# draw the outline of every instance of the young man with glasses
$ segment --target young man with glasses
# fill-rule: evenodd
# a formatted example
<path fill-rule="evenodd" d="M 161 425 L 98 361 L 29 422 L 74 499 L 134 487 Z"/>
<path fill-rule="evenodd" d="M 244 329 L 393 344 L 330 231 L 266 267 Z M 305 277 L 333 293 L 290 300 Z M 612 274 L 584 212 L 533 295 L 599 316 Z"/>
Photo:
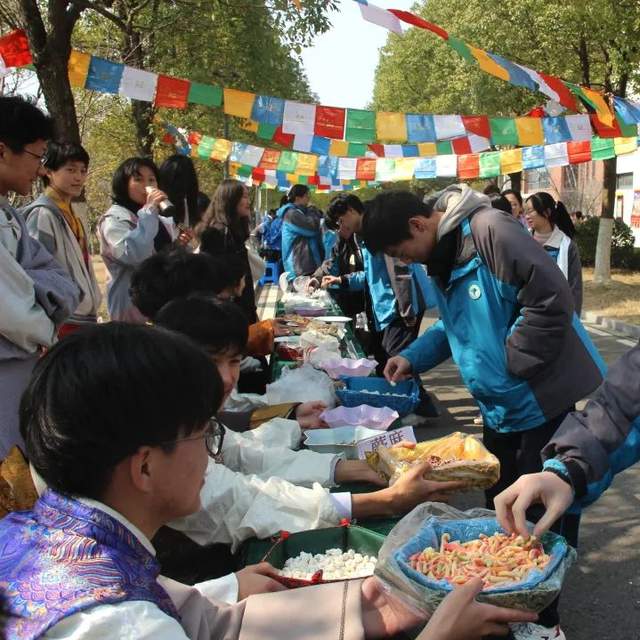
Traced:
<path fill-rule="evenodd" d="M 22 218 L 7 200 L 10 191 L 23 197 L 31 192 L 32 184 L 40 174 L 47 141 L 53 130 L 53 122 L 34 105 L 19 97 L 0 96 L 0 390 L 0 458 L 4 458 L 13 446 L 22 444 L 18 429 L 18 403 L 34 365 L 43 348 L 51 346 L 55 340 L 58 326 L 78 307 L 79 290 L 69 276 L 40 243 L 30 237 Z"/>
<path fill-rule="evenodd" d="M 38 364 L 21 406 L 21 427 L 30 461 L 48 487 L 31 510 L 15 513 L 0 520 L 0 581 L 3 587 L 6 636 L 26 638 L 52 637 L 79 640 L 102 637 L 144 640 L 207 640 L 218 638 L 247 640 L 344 638 L 348 640 L 389 637 L 420 622 L 397 601 L 392 601 L 375 578 L 320 585 L 281 593 L 256 594 L 235 605 L 224 605 L 210 595 L 211 582 L 189 586 L 161 577 L 151 540 L 156 530 L 170 520 L 198 510 L 210 453 L 219 452 L 222 437 L 208 417 L 218 410 L 224 390 L 214 364 L 186 338 L 152 327 L 110 323 L 76 332 L 54 347 Z M 458 588 L 443 604 L 419 640 L 475 640 L 491 631 L 506 629 L 506 622 L 533 619 L 533 614 L 506 610 L 475 602 L 479 583 Z"/>

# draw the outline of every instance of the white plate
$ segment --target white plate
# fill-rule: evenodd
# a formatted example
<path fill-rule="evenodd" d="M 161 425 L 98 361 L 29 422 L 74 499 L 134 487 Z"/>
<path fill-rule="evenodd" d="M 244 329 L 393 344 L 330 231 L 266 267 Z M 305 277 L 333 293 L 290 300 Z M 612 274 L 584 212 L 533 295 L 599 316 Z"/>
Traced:
<path fill-rule="evenodd" d="M 331 323 L 332 322 L 339 323 L 343 323 L 348 322 L 352 320 L 352 318 L 344 316 L 320 316 L 315 318 L 315 320 L 320 321 Z"/>

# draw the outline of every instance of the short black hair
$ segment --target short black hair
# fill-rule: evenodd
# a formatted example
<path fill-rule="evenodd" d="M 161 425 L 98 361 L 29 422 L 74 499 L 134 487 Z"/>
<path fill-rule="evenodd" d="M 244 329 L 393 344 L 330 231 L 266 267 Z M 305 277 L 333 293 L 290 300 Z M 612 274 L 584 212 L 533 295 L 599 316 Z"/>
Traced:
<path fill-rule="evenodd" d="M 498 193 L 493 193 L 488 196 L 490 200 L 492 208 L 500 210 L 505 212 L 511 215 L 513 214 L 512 207 L 510 203 L 505 196 Z"/>
<path fill-rule="evenodd" d="M 62 167 L 68 162 L 81 162 L 88 168 L 90 160 L 88 152 L 80 145 L 75 143 L 54 141 L 49 141 L 43 160 L 43 164 L 44 168 L 55 171 Z M 43 176 L 42 179 L 45 185 L 49 185 L 49 180 L 47 176 Z"/>
<path fill-rule="evenodd" d="M 517 200 L 522 207 L 523 201 L 523 199 L 520 191 L 512 189 L 505 189 L 507 190 L 503 190 L 501 195 L 505 196 L 509 195 L 513 195 Z"/>
<path fill-rule="evenodd" d="M 248 339 L 248 321 L 242 310 L 233 303 L 200 296 L 173 300 L 168 304 L 157 314 L 156 323 L 160 326 L 185 335 L 210 354 L 217 354 L 229 352 L 241 354 L 245 352 Z"/>
<path fill-rule="evenodd" d="M 20 406 L 20 429 L 26 445 L 26 455 L 48 486 L 64 494 L 100 499 L 106 490 L 115 466 L 144 446 L 161 446 L 167 451 L 173 450 L 172 442 L 198 430 L 219 410 L 223 395 L 223 386 L 216 368 L 199 348 L 186 338 L 161 329 L 142 325 L 112 322 L 82 329 L 60 341 L 37 364 Z"/>
<path fill-rule="evenodd" d="M 297 198 L 303 197 L 308 194 L 310 190 L 308 186 L 303 184 L 294 184 L 290 189 L 287 194 L 287 202 L 294 203 Z"/>
<path fill-rule="evenodd" d="M 324 215 L 326 226 L 330 229 L 335 230 L 338 225 L 340 217 L 346 214 L 350 208 L 360 213 L 364 213 L 365 207 L 361 200 L 355 194 L 339 194 L 332 199 Z"/>
<path fill-rule="evenodd" d="M 493 194 L 500 194 L 500 189 L 495 183 L 491 182 L 485 186 L 483 190 L 483 194 L 489 196 Z"/>
<path fill-rule="evenodd" d="M 138 176 L 142 167 L 146 167 L 152 171 L 159 183 L 159 176 L 158 169 L 154 162 L 150 158 L 140 157 L 132 157 L 124 161 L 119 165 L 114 173 L 112 180 L 112 199 L 114 203 L 124 207 L 130 211 L 137 212 L 140 206 L 131 200 L 129 196 L 128 189 L 129 179 L 134 176 Z"/>
<path fill-rule="evenodd" d="M 367 247 L 373 254 L 382 252 L 387 248 L 410 238 L 409 220 L 416 216 L 430 217 L 433 211 L 433 205 L 434 199 L 424 202 L 414 194 L 408 191 L 392 190 L 381 193 L 371 200 L 365 203 L 365 212 L 363 223 L 362 236 Z"/>
<path fill-rule="evenodd" d="M 54 135 L 54 124 L 52 119 L 44 113 L 32 102 L 20 96 L 0 96 L 0 141 L 7 145 L 12 152 L 19 153 L 23 151 L 26 145 L 41 140 L 49 140 Z"/>
<path fill-rule="evenodd" d="M 171 300 L 197 293 L 214 296 L 229 285 L 223 277 L 222 267 L 206 253 L 191 253 L 181 247 L 172 251 L 156 253 L 143 261 L 135 270 L 132 276 L 130 287 L 131 300 L 144 316 L 153 320 L 160 309 Z"/>

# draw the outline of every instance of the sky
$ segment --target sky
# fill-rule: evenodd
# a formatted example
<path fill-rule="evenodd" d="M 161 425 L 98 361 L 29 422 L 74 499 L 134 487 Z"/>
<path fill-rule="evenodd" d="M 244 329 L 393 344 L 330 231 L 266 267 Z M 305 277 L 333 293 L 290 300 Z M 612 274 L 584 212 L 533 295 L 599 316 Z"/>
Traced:
<path fill-rule="evenodd" d="M 361 17 L 358 3 L 353 0 L 342 0 L 338 11 L 332 14 L 332 28 L 326 33 L 317 37 L 314 46 L 304 51 L 302 57 L 311 89 L 317 94 L 320 103 L 329 106 L 364 108 L 372 99 L 375 70 L 378 62 L 379 50 L 386 42 L 389 32 L 383 28 L 365 21 Z M 415 0 L 375 0 L 372 4 L 388 9 L 410 9 Z"/>

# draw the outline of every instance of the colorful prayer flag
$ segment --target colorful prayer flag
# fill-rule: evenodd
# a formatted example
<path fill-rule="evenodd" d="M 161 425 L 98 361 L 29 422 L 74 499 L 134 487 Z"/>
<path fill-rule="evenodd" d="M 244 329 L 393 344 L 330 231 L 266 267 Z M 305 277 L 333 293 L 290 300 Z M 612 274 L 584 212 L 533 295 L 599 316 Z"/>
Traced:
<path fill-rule="evenodd" d="M 406 114 L 407 141 L 416 143 L 427 142 L 435 142 L 436 135 L 433 117 L 429 115 L 415 114 Z"/>
<path fill-rule="evenodd" d="M 354 109 L 347 109 L 345 139 L 354 142 L 370 143 L 374 142 L 376 138 L 376 115 L 373 111 Z"/>
<path fill-rule="evenodd" d="M 0 38 L 0 56 L 3 60 L 6 68 L 16 67 L 20 67 L 32 64 L 33 61 L 26 33 L 22 30 L 15 30 Z"/>
<path fill-rule="evenodd" d="M 402 35 L 402 28 L 399 20 L 393 13 L 369 3 L 366 4 L 359 4 L 360 11 L 363 18 L 367 21 L 387 29 L 399 35 Z"/>
<path fill-rule="evenodd" d="M 92 56 L 85 84 L 85 89 L 96 91 L 103 93 L 118 94 L 120 83 L 124 68 L 124 64 L 114 63 L 105 59 Z"/>
<path fill-rule="evenodd" d="M 318 155 L 329 155 L 330 149 L 330 139 L 326 137 L 318 136 L 314 135 L 312 141 L 311 152 L 312 152 Z"/>
<path fill-rule="evenodd" d="M 263 155 L 258 166 L 266 170 L 275 169 L 277 168 L 280 158 L 281 152 L 277 150 L 273 149 L 265 149 Z"/>
<path fill-rule="evenodd" d="M 448 155 L 440 155 L 436 156 L 436 173 L 437 177 L 456 177 L 457 173 L 457 156 L 453 153 Z"/>
<path fill-rule="evenodd" d="M 252 109 L 255 98 L 256 97 L 254 93 L 242 91 L 234 89 L 223 88 L 224 104 L 224 113 L 238 117 L 247 119 L 251 119 Z"/>
<path fill-rule="evenodd" d="M 567 145 L 566 141 L 561 143 L 549 144 L 544 147 L 545 166 L 548 168 L 559 166 L 565 166 L 569 163 Z"/>
<path fill-rule="evenodd" d="M 348 150 L 349 144 L 347 141 L 337 140 L 330 140 L 330 148 L 329 155 L 339 157 L 348 155 Z"/>
<path fill-rule="evenodd" d="M 565 116 L 565 121 L 570 133 L 571 139 L 573 141 L 580 141 L 591 140 L 592 134 L 591 122 L 588 114 L 573 114 Z"/>
<path fill-rule="evenodd" d="M 297 163 L 297 158 L 298 154 L 295 152 L 285 150 L 281 152 L 280 159 L 278 163 L 277 170 L 289 173 L 293 173 L 296 169 Z"/>
<path fill-rule="evenodd" d="M 494 145 L 515 145 L 519 144 L 517 129 L 514 118 L 491 118 L 489 119 L 491 130 L 491 139 Z"/>
<path fill-rule="evenodd" d="M 458 155 L 458 177 L 463 180 L 470 180 L 478 177 L 480 173 L 479 155 L 477 154 Z"/>
<path fill-rule="evenodd" d="M 461 116 L 457 115 L 434 115 L 433 118 L 436 137 L 436 140 L 448 140 L 466 135 L 466 130 Z"/>
<path fill-rule="evenodd" d="M 614 138 L 614 149 L 616 156 L 622 155 L 634 152 L 638 147 L 638 139 L 636 135 L 632 137 L 628 137 Z"/>
<path fill-rule="evenodd" d="M 500 152 L 495 151 L 491 152 L 479 153 L 479 178 L 490 178 L 500 175 Z"/>
<path fill-rule="evenodd" d="M 547 144 L 553 144 L 567 141 L 571 139 L 571 135 L 565 120 L 564 116 L 559 116 L 555 117 L 546 117 L 542 118 L 542 122 L 545 140 Z"/>
<path fill-rule="evenodd" d="M 377 112 L 376 117 L 376 125 L 377 139 L 384 140 L 402 142 L 407 140 L 407 127 L 404 113 L 382 112 Z"/>
<path fill-rule="evenodd" d="M 317 156 L 305 153 L 299 153 L 297 159 L 297 165 L 296 172 L 302 176 L 313 176 L 316 172 L 317 168 L 318 160 Z"/>
<path fill-rule="evenodd" d="M 516 173 L 523 170 L 522 153 L 522 149 L 520 148 L 515 149 L 500 151 L 500 165 L 501 173 L 506 174 Z"/>
<path fill-rule="evenodd" d="M 356 174 L 356 178 L 362 180 L 375 180 L 376 174 L 376 159 L 372 158 L 357 158 Z"/>
<path fill-rule="evenodd" d="M 491 137 L 491 129 L 489 119 L 487 116 L 481 115 L 479 116 L 462 116 L 462 119 L 466 132 L 475 134 L 482 137 L 489 138 Z"/>
<path fill-rule="evenodd" d="M 583 140 L 579 141 L 572 141 L 567 143 L 567 152 L 570 165 L 572 164 L 587 162 L 591 160 L 591 144 L 590 140 Z"/>
<path fill-rule="evenodd" d="M 318 136 L 323 136 L 327 138 L 340 139 L 344 138 L 345 120 L 346 113 L 345 109 L 341 108 L 322 106 L 320 105 L 316 107 L 314 133 Z"/>
<path fill-rule="evenodd" d="M 538 169 L 545 166 L 544 159 L 544 146 L 538 144 L 537 146 L 525 147 L 522 150 L 523 169 L 528 170 Z"/>
<path fill-rule="evenodd" d="M 210 158 L 213 160 L 217 160 L 222 162 L 227 159 L 231 151 L 231 141 L 219 138 L 215 140 Z"/>
<path fill-rule="evenodd" d="M 91 60 L 91 55 L 74 49 L 71 51 L 68 63 L 68 75 L 71 86 L 84 88 Z"/>
<path fill-rule="evenodd" d="M 314 134 L 315 114 L 316 109 L 315 105 L 286 100 L 284 106 L 282 121 L 282 128 L 284 133 L 291 134 Z"/>
<path fill-rule="evenodd" d="M 222 88 L 218 86 L 194 82 L 191 82 L 188 97 L 188 102 L 190 103 L 213 107 L 220 107 L 223 103 L 223 92 Z"/>
<path fill-rule="evenodd" d="M 467 45 L 473 56 L 476 60 L 479 66 L 483 71 L 506 81 L 509 81 L 509 74 L 507 70 L 501 66 L 493 59 L 489 55 L 486 51 L 469 45 Z"/>
<path fill-rule="evenodd" d="M 518 138 L 520 146 L 540 145 L 544 143 L 544 137 L 541 120 L 540 118 L 530 117 L 519 117 L 515 119 Z"/>
<path fill-rule="evenodd" d="M 125 66 L 123 72 L 119 90 L 120 95 L 137 100 L 149 102 L 153 102 L 155 97 L 158 78 L 157 74 L 127 66 Z"/>
<path fill-rule="evenodd" d="M 428 158 L 422 157 L 417 159 L 416 164 L 414 171 L 414 174 L 417 179 L 432 179 L 436 177 L 436 163 L 435 158 Z"/>

